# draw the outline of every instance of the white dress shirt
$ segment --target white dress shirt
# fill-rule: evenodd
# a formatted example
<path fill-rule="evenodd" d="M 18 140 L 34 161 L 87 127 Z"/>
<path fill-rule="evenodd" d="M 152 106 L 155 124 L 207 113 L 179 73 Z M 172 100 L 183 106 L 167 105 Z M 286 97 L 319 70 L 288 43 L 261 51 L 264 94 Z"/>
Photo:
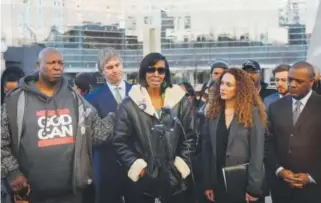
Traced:
<path fill-rule="evenodd" d="M 310 90 L 310 91 L 305 97 L 300 100 L 301 104 L 302 104 L 300 108 L 300 110 L 301 114 L 303 110 L 312 94 L 312 90 Z M 292 97 L 292 109 L 294 112 L 296 102 L 298 101 Z M 278 176 L 280 172 L 280 171 L 284 169 L 283 167 L 279 167 L 276 172 L 277 177 Z M 310 180 L 311 183 L 316 183 L 316 182 L 308 173 L 308 176 Z"/>
<path fill-rule="evenodd" d="M 121 97 L 123 100 L 126 96 L 126 85 L 125 81 L 122 81 L 118 86 L 116 85 L 111 84 L 107 82 L 107 85 L 112 93 L 116 101 L 116 90 L 117 86 L 119 88 L 119 92 L 121 96 Z"/>

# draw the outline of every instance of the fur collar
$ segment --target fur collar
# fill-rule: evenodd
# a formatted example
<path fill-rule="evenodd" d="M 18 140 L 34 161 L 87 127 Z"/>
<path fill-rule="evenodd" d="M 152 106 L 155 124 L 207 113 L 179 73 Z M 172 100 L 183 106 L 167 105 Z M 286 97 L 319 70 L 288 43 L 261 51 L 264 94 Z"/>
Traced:
<path fill-rule="evenodd" d="M 128 95 L 137 106 L 143 111 L 152 116 L 154 116 L 159 119 L 159 115 L 156 112 L 155 108 L 153 107 L 151 99 L 148 93 L 146 88 L 141 86 L 142 85 L 134 85 L 131 89 Z M 172 88 L 167 88 L 165 92 L 165 94 L 164 107 L 171 108 L 173 108 L 176 104 L 180 102 L 180 101 L 185 95 L 185 93 L 183 89 L 178 85 L 173 85 Z"/>

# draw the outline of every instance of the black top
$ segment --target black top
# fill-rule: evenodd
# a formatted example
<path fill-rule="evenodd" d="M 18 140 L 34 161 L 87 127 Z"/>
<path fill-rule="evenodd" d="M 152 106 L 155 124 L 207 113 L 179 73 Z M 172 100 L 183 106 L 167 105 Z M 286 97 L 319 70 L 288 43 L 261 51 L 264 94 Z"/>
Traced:
<path fill-rule="evenodd" d="M 229 130 L 226 125 L 225 118 L 225 113 L 221 113 L 218 124 L 217 130 L 216 145 L 217 161 L 217 165 L 220 169 L 221 168 L 225 167 L 226 151 L 228 142 Z"/>

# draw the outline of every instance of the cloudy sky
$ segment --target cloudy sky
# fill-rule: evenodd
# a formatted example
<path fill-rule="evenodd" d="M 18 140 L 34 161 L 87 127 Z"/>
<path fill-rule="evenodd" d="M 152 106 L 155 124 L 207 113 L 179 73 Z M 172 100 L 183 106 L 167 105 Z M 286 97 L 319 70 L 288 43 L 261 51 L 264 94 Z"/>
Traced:
<path fill-rule="evenodd" d="M 124 21 L 128 15 L 140 18 L 145 15 L 158 15 L 160 10 L 165 10 L 169 15 L 178 17 L 187 15 L 191 16 L 191 28 L 190 32 L 196 35 L 213 33 L 215 35 L 222 33 L 228 33 L 238 36 L 244 33 L 249 32 L 251 39 L 258 39 L 261 34 L 268 33 L 268 38 L 270 42 L 284 43 L 287 39 L 287 32 L 285 28 L 281 28 L 278 23 L 279 11 L 280 8 L 285 8 L 286 3 L 292 0 L 160 0 L 99 0 L 28 0 L 37 9 L 29 9 L 29 14 L 30 19 L 28 25 L 39 41 L 47 37 L 51 26 L 55 23 L 62 30 L 68 26 L 77 25 L 84 21 L 99 22 L 103 24 L 109 24 Z M 9 39 L 19 38 L 18 34 L 26 37 L 30 37 L 26 30 L 18 29 L 23 23 L 27 10 L 21 4 L 22 0 L 7 0 L 1 2 L 1 32 Z M 299 4 L 301 21 L 307 25 L 307 33 L 311 32 L 315 23 L 315 17 L 319 2 L 319 0 L 296 0 Z M 137 28 L 140 31 L 142 25 L 138 23 Z"/>

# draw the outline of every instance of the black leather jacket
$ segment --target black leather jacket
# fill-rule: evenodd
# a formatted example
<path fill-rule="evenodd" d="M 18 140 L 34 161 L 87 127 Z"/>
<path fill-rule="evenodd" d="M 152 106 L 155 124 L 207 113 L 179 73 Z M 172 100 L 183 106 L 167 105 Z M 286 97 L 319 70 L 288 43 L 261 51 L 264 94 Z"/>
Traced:
<path fill-rule="evenodd" d="M 122 163 L 128 170 L 128 177 L 132 180 L 141 188 L 143 193 L 155 197 L 175 194 L 186 189 L 186 185 L 184 180 L 190 173 L 191 167 L 190 154 L 195 152 L 197 136 L 194 130 L 195 118 L 192 108 L 192 105 L 179 86 L 175 86 L 166 89 L 165 96 L 164 106 L 170 108 L 173 114 L 177 116 L 181 121 L 187 137 L 185 137 L 181 128 L 173 119 L 169 114 L 164 112 L 159 116 L 152 105 L 148 94 L 145 88 L 137 85 L 131 89 L 128 97 L 123 101 L 119 108 L 115 127 L 113 142 Z M 153 126 L 163 124 L 167 130 L 162 131 L 163 127 L 157 127 L 153 129 Z M 145 175 L 140 178 L 139 175 L 143 168 L 145 168 Z"/>

